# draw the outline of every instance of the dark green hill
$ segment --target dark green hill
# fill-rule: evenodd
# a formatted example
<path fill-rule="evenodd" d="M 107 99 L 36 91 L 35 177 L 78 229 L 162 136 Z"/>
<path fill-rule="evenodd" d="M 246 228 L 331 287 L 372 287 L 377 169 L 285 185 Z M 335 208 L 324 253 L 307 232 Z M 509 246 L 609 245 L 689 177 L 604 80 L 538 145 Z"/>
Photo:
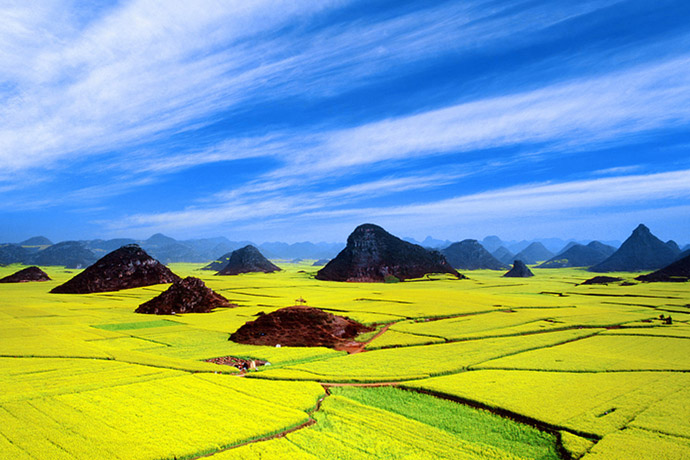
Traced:
<path fill-rule="evenodd" d="M 604 261 L 590 268 L 589 271 L 596 272 L 632 271 L 655 270 L 666 266 L 676 260 L 677 256 L 673 249 L 653 235 L 649 229 L 641 223 L 633 232 L 629 238 L 625 241 L 617 251 Z"/>
<path fill-rule="evenodd" d="M 532 264 L 536 263 L 540 261 L 544 261 L 548 260 L 555 255 L 545 247 L 542 243 L 538 242 L 533 242 L 528 246 L 513 257 L 517 260 L 520 260 L 526 264 Z"/>
<path fill-rule="evenodd" d="M 520 260 L 516 259 L 514 262 L 513 266 L 508 272 L 503 275 L 505 277 L 533 277 L 534 275 L 528 267 Z"/>
<path fill-rule="evenodd" d="M 690 280 L 690 254 L 680 259 L 661 269 L 649 274 L 636 277 L 637 280 L 647 282 L 685 282 Z"/>
<path fill-rule="evenodd" d="M 0 265 L 6 265 L 16 263 L 24 263 L 28 260 L 30 253 L 26 249 L 19 245 L 13 244 L 5 244 L 0 246 Z"/>
<path fill-rule="evenodd" d="M 498 260 L 508 266 L 515 260 L 515 254 L 503 246 L 501 246 L 495 251 L 491 254 Z"/>
<path fill-rule="evenodd" d="M 97 256 L 82 243 L 75 241 L 67 241 L 55 244 L 37 252 L 30 259 L 30 263 L 34 265 L 45 266 L 64 266 L 68 268 L 81 268 L 86 267 L 96 261 Z"/>
<path fill-rule="evenodd" d="M 587 245 L 575 244 L 562 253 L 539 265 L 537 268 L 553 268 L 576 267 L 589 267 L 604 261 L 615 252 L 615 248 L 596 241 L 593 241 Z"/>
<path fill-rule="evenodd" d="M 502 263 L 489 253 L 477 240 L 471 239 L 467 239 L 460 242 L 454 243 L 441 251 L 450 265 L 456 269 L 461 269 L 470 270 L 481 269 L 504 270 L 509 268 L 506 264 Z"/>

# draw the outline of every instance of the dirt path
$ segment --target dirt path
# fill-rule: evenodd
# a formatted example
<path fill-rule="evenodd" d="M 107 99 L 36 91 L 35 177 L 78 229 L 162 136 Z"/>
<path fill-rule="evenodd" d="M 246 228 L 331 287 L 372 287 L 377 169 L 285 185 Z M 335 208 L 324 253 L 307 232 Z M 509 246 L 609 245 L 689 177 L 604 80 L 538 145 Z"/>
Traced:
<path fill-rule="evenodd" d="M 341 351 L 346 351 L 350 354 L 354 354 L 364 352 L 367 345 L 380 336 L 386 332 L 392 325 L 396 324 L 396 322 L 392 322 L 387 324 L 371 338 L 365 342 L 358 342 L 352 341 L 337 347 L 334 349 Z"/>

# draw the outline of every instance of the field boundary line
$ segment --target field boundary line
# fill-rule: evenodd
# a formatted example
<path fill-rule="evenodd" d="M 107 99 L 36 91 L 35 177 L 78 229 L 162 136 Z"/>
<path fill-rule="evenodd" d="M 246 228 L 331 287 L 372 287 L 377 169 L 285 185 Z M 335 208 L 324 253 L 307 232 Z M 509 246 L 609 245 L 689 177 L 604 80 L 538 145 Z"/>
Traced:
<path fill-rule="evenodd" d="M 481 366 L 468 368 L 468 371 L 497 370 L 508 371 L 542 372 L 567 373 L 588 373 L 592 374 L 609 373 L 639 373 L 643 372 L 652 373 L 690 373 L 690 369 L 619 369 L 599 370 L 577 369 L 573 370 L 565 369 L 526 368 L 504 367 L 482 367 Z"/>
<path fill-rule="evenodd" d="M 187 457 L 182 457 L 186 460 L 195 460 L 203 458 L 207 458 L 220 453 L 255 443 L 282 438 L 289 434 L 316 424 L 317 422 L 313 415 L 320 410 L 323 402 L 331 394 L 324 386 L 325 394 L 318 399 L 316 404 L 311 410 L 305 411 L 308 416 L 308 420 L 296 426 L 288 427 L 288 428 L 269 435 L 262 436 L 244 441 L 201 455 L 195 455 Z"/>

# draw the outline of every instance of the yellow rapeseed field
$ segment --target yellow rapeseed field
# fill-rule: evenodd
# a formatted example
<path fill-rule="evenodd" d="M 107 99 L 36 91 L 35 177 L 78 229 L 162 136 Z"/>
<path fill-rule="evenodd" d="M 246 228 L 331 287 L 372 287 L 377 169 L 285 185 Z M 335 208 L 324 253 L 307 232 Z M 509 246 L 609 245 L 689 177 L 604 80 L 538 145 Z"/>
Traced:
<path fill-rule="evenodd" d="M 385 458 L 558 458 L 558 447 L 586 460 L 690 457 L 690 284 L 670 283 L 593 286 L 579 285 L 592 274 L 580 269 L 535 269 L 533 279 L 506 279 L 499 272 L 484 270 L 468 272 L 468 281 L 439 276 L 393 284 L 339 283 L 314 280 L 316 269 L 308 261 L 298 264 L 282 263 L 283 272 L 220 277 L 196 264 L 171 264 L 180 276 L 194 275 L 239 306 L 210 313 L 158 317 L 133 313 L 137 306 L 168 288 L 164 285 L 88 295 L 48 294 L 49 290 L 79 272 L 58 267 L 43 267 L 54 281 L 0 285 L 0 459 L 191 459 L 207 453 L 220 460 L 251 458 L 329 459 Z M 377 326 L 379 332 L 368 335 L 363 353 L 349 354 L 327 348 L 267 347 L 228 342 L 229 334 L 258 315 L 294 304 L 299 297 L 309 305 Z M 439 397 L 516 418 L 505 423 L 522 426 L 521 421 L 538 427 L 554 446 L 547 456 L 536 456 L 506 440 L 486 445 L 493 421 L 480 423 L 471 434 L 456 432 L 453 424 L 470 425 L 440 413 Z M 383 392 L 370 392 L 366 399 L 350 398 L 345 390 L 328 395 L 321 384 L 340 382 L 404 386 L 391 401 Z M 204 361 L 223 356 L 263 360 L 271 363 L 242 375 L 236 368 Z M 0 267 L 0 277 L 20 270 L 21 266 Z M 433 408 L 421 419 L 419 407 Z M 631 282 L 635 274 L 617 274 Z"/>

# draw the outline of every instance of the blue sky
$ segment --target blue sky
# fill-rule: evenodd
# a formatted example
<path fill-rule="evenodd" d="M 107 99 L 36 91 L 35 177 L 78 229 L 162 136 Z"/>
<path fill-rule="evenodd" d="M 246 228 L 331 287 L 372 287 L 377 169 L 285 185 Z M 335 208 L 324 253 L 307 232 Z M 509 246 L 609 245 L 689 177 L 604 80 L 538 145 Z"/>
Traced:
<path fill-rule="evenodd" d="M 151 0 L 78 2 L 9 0 L 0 10 L 0 241 L 18 241 L 39 233 L 55 240 L 122 237 L 144 238 L 158 231 L 177 238 L 216 236 L 255 241 L 343 241 L 359 223 L 375 222 L 397 235 L 458 240 L 495 234 L 505 239 L 549 237 L 622 240 L 642 221 L 659 237 L 690 243 L 690 3 L 685 1 L 539 1 L 533 0 L 417 1 L 387 0 L 195 1 Z"/>

